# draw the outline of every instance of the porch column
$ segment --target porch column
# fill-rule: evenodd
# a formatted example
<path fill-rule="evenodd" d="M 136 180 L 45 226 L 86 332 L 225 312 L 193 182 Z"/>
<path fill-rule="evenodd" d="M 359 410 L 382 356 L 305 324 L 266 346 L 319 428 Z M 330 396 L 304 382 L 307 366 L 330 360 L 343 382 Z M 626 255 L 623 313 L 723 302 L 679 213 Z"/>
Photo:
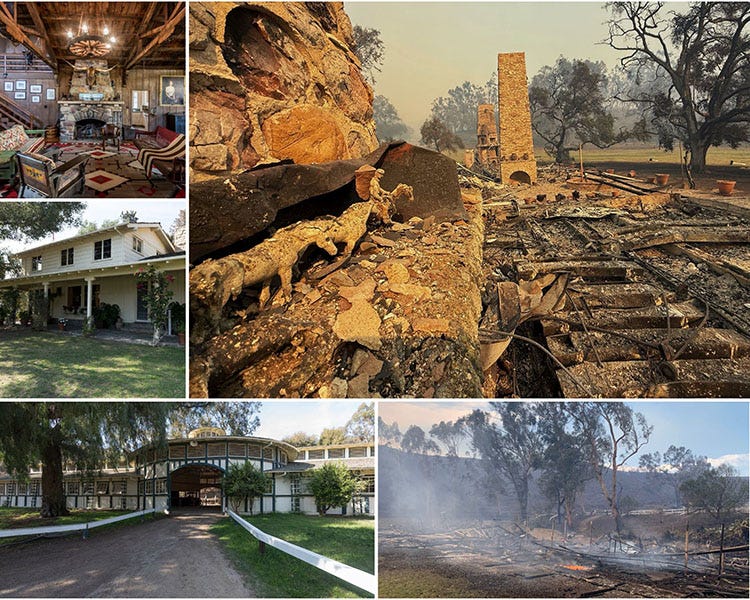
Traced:
<path fill-rule="evenodd" d="M 44 295 L 45 299 L 48 299 L 49 297 L 49 284 L 48 282 L 44 282 L 43 284 L 44 288 Z"/>
<path fill-rule="evenodd" d="M 92 315 L 92 300 L 93 284 L 94 278 L 90 277 L 85 279 L 87 286 L 87 296 L 86 311 L 87 319 L 90 319 Z"/>

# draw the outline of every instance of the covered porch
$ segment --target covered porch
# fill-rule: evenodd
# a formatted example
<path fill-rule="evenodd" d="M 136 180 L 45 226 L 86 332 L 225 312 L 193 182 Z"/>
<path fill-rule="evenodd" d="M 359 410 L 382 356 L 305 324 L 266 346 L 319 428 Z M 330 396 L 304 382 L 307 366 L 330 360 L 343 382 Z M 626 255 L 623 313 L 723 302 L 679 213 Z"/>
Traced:
<path fill-rule="evenodd" d="M 72 330 L 81 329 L 85 322 L 91 322 L 99 316 L 98 308 L 117 307 L 113 314 L 117 316 L 117 329 L 130 324 L 129 330 L 135 331 L 134 325 L 150 331 L 150 320 L 145 299 L 146 291 L 139 288 L 136 273 L 152 266 L 172 277 L 169 284 L 175 303 L 184 304 L 186 299 L 185 256 L 181 254 L 155 258 L 130 264 L 92 269 L 84 269 L 59 273 L 33 275 L 0 281 L 0 288 L 16 288 L 23 291 L 43 290 L 44 297 L 48 300 L 49 311 L 48 316 L 53 323 L 61 323 Z M 172 334 L 171 311 L 167 332 Z"/>

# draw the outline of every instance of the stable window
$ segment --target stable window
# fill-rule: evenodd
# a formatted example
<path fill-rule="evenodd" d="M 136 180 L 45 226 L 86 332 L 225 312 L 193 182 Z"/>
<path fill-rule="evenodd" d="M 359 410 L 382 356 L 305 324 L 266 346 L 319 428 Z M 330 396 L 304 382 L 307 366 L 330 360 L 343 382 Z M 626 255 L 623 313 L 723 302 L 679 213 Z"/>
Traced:
<path fill-rule="evenodd" d="M 65 481 L 66 489 L 66 495 L 79 495 L 79 482 L 75 481 Z"/>
<path fill-rule="evenodd" d="M 375 493 L 375 479 L 374 475 L 364 475 L 360 477 L 363 485 L 362 493 Z"/>
<path fill-rule="evenodd" d="M 134 251 L 140 254 L 144 253 L 143 252 L 143 241 L 139 238 L 135 236 L 133 236 L 132 241 L 132 247 Z"/>
<path fill-rule="evenodd" d="M 178 459 L 185 458 L 186 446 L 184 445 L 175 445 L 169 447 L 169 459 Z"/>
<path fill-rule="evenodd" d="M 127 490 L 127 482 L 123 480 L 119 481 L 113 481 L 111 485 L 111 494 L 117 494 L 121 495 L 126 494 Z"/>
<path fill-rule="evenodd" d="M 14 482 L 8 482 L 7 485 L 7 496 L 11 496 L 15 495 L 16 491 L 16 483 Z"/>
<path fill-rule="evenodd" d="M 293 497 L 291 500 L 291 511 L 295 513 L 297 513 L 301 512 L 301 505 L 300 498 L 298 497 Z"/>
<path fill-rule="evenodd" d="M 27 484 L 19 481 L 18 486 L 18 495 L 26 495 L 27 491 Z"/>
<path fill-rule="evenodd" d="M 312 460 L 323 459 L 325 458 L 325 450 L 323 449 L 316 449 L 314 450 L 309 450 L 308 453 L 308 460 Z"/>
<path fill-rule="evenodd" d="M 97 481 L 96 484 L 96 493 L 99 494 L 107 494 L 109 489 L 109 482 L 107 481 Z"/>
<path fill-rule="evenodd" d="M 40 482 L 38 481 L 33 481 L 29 483 L 29 495 L 34 496 L 38 496 L 40 493 Z"/>
<path fill-rule="evenodd" d="M 265 493 L 268 494 L 272 494 L 273 492 L 273 486 L 274 480 L 270 478 L 267 478 L 266 483 Z"/>
<path fill-rule="evenodd" d="M 95 242 L 94 247 L 94 260 L 99 260 L 111 258 L 111 238 L 106 239 Z"/>
<path fill-rule="evenodd" d="M 329 449 L 328 450 L 328 457 L 329 459 L 340 458 L 344 458 L 345 456 L 345 449 L 343 448 L 331 448 Z"/>
<path fill-rule="evenodd" d="M 0 496 L 4 496 L 5 494 L 5 483 L 0 483 Z"/>
<path fill-rule="evenodd" d="M 93 495 L 94 493 L 94 482 L 92 481 L 84 481 L 82 487 L 82 494 L 85 495 Z"/>
<path fill-rule="evenodd" d="M 154 490 L 153 484 L 154 484 L 153 480 L 147 480 L 145 483 L 145 492 L 147 495 L 153 493 L 153 488 Z"/>
<path fill-rule="evenodd" d="M 166 479 L 160 479 L 156 480 L 155 490 L 156 494 L 166 494 L 167 487 L 166 486 Z"/>
<path fill-rule="evenodd" d="M 271 448 L 264 448 L 263 453 L 263 458 L 266 460 L 273 460 L 273 449 Z"/>
<path fill-rule="evenodd" d="M 300 475 L 296 474 L 291 475 L 290 487 L 290 493 L 293 495 L 299 495 L 301 492 L 301 486 L 300 479 L 301 481 Z"/>
<path fill-rule="evenodd" d="M 258 458 L 260 457 L 261 449 L 259 445 L 255 444 L 248 444 L 248 457 L 254 458 Z"/>
<path fill-rule="evenodd" d="M 366 447 L 354 447 L 349 449 L 349 457 L 352 458 L 367 457 L 367 451 Z"/>
<path fill-rule="evenodd" d="M 74 265 L 74 248 L 69 248 L 61 250 L 61 266 Z"/>
<path fill-rule="evenodd" d="M 38 256 L 32 257 L 32 271 L 41 271 L 42 269 L 42 255 Z"/>

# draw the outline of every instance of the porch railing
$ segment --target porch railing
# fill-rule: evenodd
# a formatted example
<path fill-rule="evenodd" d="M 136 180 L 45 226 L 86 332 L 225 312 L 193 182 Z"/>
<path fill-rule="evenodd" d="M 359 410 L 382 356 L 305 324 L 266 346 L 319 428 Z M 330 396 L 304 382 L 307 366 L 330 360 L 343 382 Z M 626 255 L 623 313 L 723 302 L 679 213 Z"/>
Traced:
<path fill-rule="evenodd" d="M 377 582 L 375 575 L 366 572 L 344 564 L 270 535 L 257 528 L 243 519 L 229 508 L 228 513 L 230 517 L 257 539 L 263 549 L 263 544 L 267 544 L 318 568 L 346 582 L 370 593 L 376 594 Z"/>

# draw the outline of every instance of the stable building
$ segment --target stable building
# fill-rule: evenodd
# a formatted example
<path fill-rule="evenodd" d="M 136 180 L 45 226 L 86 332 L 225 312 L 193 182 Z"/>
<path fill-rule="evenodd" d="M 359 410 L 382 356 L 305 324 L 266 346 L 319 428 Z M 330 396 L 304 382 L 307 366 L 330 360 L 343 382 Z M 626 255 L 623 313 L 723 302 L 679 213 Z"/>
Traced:
<path fill-rule="evenodd" d="M 351 515 L 374 514 L 375 452 L 373 443 L 354 443 L 298 449 L 287 443 L 267 438 L 244 436 L 228 436 L 220 428 L 207 427 L 194 430 L 185 438 L 170 439 L 164 447 L 152 444 L 137 449 L 117 465 L 107 465 L 95 473 L 86 473 L 76 470 L 72 464 L 65 464 L 64 485 L 68 508 L 135 510 L 147 509 L 170 510 L 186 507 L 224 508 L 228 505 L 221 488 L 222 477 L 231 464 L 251 463 L 269 476 L 270 482 L 267 492 L 250 506 L 247 502 L 239 508 L 241 513 L 296 512 L 307 514 L 316 514 L 315 500 L 307 485 L 310 473 L 327 462 L 340 461 L 365 482 L 364 490 L 347 505 L 330 510 L 328 514 Z M 15 507 L 41 507 L 41 468 L 31 470 L 25 479 L 0 472 L 0 505 Z"/>

